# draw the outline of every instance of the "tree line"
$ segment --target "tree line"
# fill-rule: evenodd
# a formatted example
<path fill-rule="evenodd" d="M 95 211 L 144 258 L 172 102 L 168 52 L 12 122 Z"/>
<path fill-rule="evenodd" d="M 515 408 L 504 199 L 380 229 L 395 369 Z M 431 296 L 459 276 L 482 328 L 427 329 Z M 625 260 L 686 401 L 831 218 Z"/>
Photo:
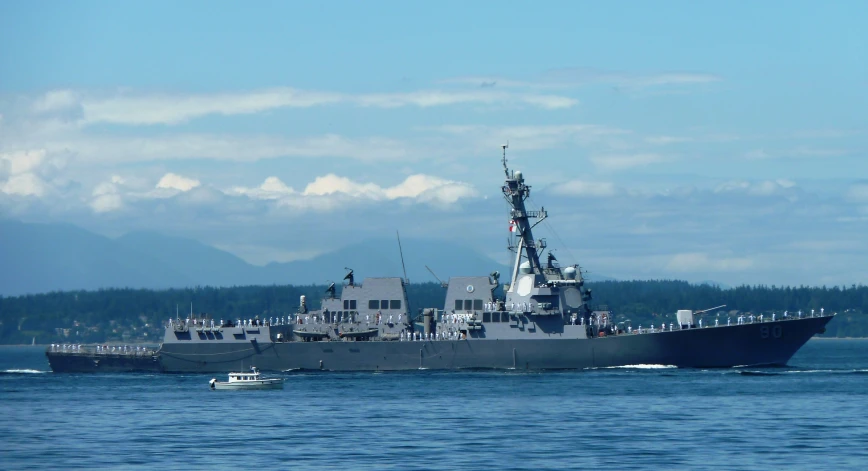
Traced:
<path fill-rule="evenodd" d="M 178 315 L 185 318 L 192 309 L 196 314 L 207 313 L 214 319 L 245 319 L 257 317 L 263 319 L 292 315 L 298 310 L 300 296 L 306 296 L 309 309 L 318 308 L 320 299 L 325 295 L 325 286 L 272 285 L 216 288 L 207 287 L 161 290 L 133 289 L 108 289 L 93 291 L 73 291 L 0 298 L 0 344 L 40 343 L 73 342 L 141 341 L 160 343 L 163 323 Z M 612 310 L 617 320 L 637 326 L 674 322 L 677 309 L 701 310 L 721 305 L 727 306 L 705 316 L 725 318 L 733 311 L 782 315 L 785 310 L 795 316 L 800 309 L 807 316 L 813 308 L 818 313 L 821 308 L 838 315 L 829 325 L 825 337 L 868 337 L 868 287 L 859 285 L 847 287 L 812 287 L 742 286 L 726 289 L 709 285 L 697 285 L 675 280 L 653 280 L 649 281 L 610 281 L 587 283 L 593 294 L 593 307 Z M 407 290 L 410 310 L 414 314 L 422 307 L 444 308 L 445 289 L 437 283 L 408 284 Z"/>

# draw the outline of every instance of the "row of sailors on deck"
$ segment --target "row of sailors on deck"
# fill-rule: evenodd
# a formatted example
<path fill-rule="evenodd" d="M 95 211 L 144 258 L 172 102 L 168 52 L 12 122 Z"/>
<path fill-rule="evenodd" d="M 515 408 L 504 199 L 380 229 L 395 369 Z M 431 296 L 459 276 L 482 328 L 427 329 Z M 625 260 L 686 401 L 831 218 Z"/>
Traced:
<path fill-rule="evenodd" d="M 271 326 L 278 325 L 286 325 L 293 321 L 290 315 L 285 317 L 273 317 L 264 320 L 256 319 L 236 319 L 234 326 L 243 327 Z M 185 320 L 178 320 L 178 325 L 193 325 L 213 328 L 224 326 L 224 321 L 220 318 L 219 323 L 215 323 L 214 319 L 192 319 L 188 318 Z M 168 325 L 173 328 L 176 321 L 170 318 Z"/>
<path fill-rule="evenodd" d="M 507 304 L 501 300 L 497 302 L 488 302 L 484 303 L 484 307 L 485 311 L 502 311 L 506 310 L 512 312 L 533 312 L 534 308 L 534 303 L 511 303 Z"/>
<path fill-rule="evenodd" d="M 51 344 L 51 351 L 68 352 L 80 352 L 83 346 L 79 344 Z"/>
<path fill-rule="evenodd" d="M 628 326 L 627 331 L 629 333 L 640 333 L 638 334 L 644 333 L 663 332 L 667 331 L 666 324 L 662 323 L 658 329 L 656 329 L 653 323 L 649 329 L 645 329 L 640 325 L 635 331 L 632 327 Z M 668 327 L 668 331 L 673 331 L 675 326 L 673 323 L 670 323 Z"/>
<path fill-rule="evenodd" d="M 348 314 L 330 313 L 326 310 L 322 315 L 307 315 L 305 316 L 297 315 L 295 320 L 296 324 L 322 324 L 346 322 L 354 322 L 354 315 Z M 374 317 L 374 322 L 377 326 L 382 322 L 389 324 L 400 323 L 404 318 L 404 314 L 394 315 L 389 315 L 387 322 L 379 311 Z M 371 323 L 371 315 L 365 315 L 365 323 Z"/>
<path fill-rule="evenodd" d="M 123 346 L 107 346 L 97 345 L 96 348 L 97 353 L 105 354 L 110 353 L 121 353 L 126 354 L 137 353 L 137 354 L 150 352 L 146 347 L 137 346 L 133 347 L 125 345 Z"/>
<path fill-rule="evenodd" d="M 138 346 L 132 347 L 128 345 L 121 345 L 110 347 L 107 345 L 96 345 L 96 353 L 147 353 L 148 351 L 147 347 Z"/>
<path fill-rule="evenodd" d="M 742 325 L 748 323 L 753 323 L 756 321 L 762 323 L 764 319 L 764 315 L 762 314 L 756 315 L 750 314 L 748 315 L 739 315 L 736 320 L 738 325 Z M 665 323 L 660 326 L 659 330 L 655 330 L 653 323 L 649 329 L 642 329 L 641 324 L 635 333 L 658 332 L 656 331 L 665 332 L 666 330 L 666 325 Z M 789 319 L 788 311 L 784 311 L 782 318 L 785 319 Z M 715 318 L 715 327 L 718 327 L 720 322 L 719 318 Z M 669 331 L 673 331 L 675 326 L 671 322 L 669 325 Z M 727 317 L 727 326 L 731 326 L 731 317 Z M 701 329 L 703 323 L 702 319 L 698 319 L 698 325 Z M 771 321 L 776 321 L 776 314 L 772 313 Z M 802 317 L 802 312 L 800 309 L 797 314 L 800 320 Z M 628 327 L 628 333 L 632 333 L 633 331 L 632 327 Z M 820 308 L 821 316 L 824 314 L 824 308 Z M 811 310 L 811 316 L 813 317 L 815 313 L 815 310 Z"/>
<path fill-rule="evenodd" d="M 410 332 L 402 331 L 400 337 L 400 341 L 422 341 L 445 340 L 457 340 L 465 338 L 464 334 L 456 330 L 447 330 L 449 331 L 430 332 L 426 334 L 421 332 Z"/>
<path fill-rule="evenodd" d="M 139 346 L 126 346 L 128 345 L 119 346 L 97 345 L 95 348 L 96 353 L 102 354 L 117 353 L 129 354 L 136 353 L 149 353 L 150 351 L 147 347 Z M 77 353 L 82 352 L 82 345 L 78 344 L 51 344 L 51 351 Z"/>

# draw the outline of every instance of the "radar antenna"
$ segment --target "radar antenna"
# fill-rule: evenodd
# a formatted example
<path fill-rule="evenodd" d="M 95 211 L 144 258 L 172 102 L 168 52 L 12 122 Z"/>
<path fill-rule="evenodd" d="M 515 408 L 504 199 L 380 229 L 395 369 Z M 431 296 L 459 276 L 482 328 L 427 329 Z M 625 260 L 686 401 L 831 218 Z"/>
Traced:
<path fill-rule="evenodd" d="M 404 276 L 404 279 L 407 284 L 409 284 L 409 280 L 407 277 L 406 269 L 404 261 L 403 253 L 400 238 L 399 232 L 396 229 L 396 234 L 399 247 L 399 251 L 401 259 L 403 272 Z"/>
<path fill-rule="evenodd" d="M 507 165 L 506 153 L 506 149 L 507 149 L 509 145 L 508 140 L 506 144 L 501 146 L 503 151 L 503 156 L 502 160 L 505 173 L 506 177 L 509 178 L 509 173 Z"/>
<path fill-rule="evenodd" d="M 425 267 L 434 277 L 441 285 L 441 287 L 445 288 L 448 287 L 448 284 L 439 279 L 432 269 L 430 269 L 426 264 Z"/>
<path fill-rule="evenodd" d="M 348 281 L 348 286 L 353 286 L 354 284 L 354 280 L 353 269 L 346 267 L 345 266 L 345 270 L 348 270 L 348 272 L 343 279 Z"/>

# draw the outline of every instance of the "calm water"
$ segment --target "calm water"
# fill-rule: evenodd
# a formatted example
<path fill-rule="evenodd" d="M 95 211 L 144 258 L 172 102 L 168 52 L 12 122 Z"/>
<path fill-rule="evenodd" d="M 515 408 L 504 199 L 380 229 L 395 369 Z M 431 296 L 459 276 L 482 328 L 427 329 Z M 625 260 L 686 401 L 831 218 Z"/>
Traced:
<path fill-rule="evenodd" d="M 206 384 L 213 375 L 161 375 L 139 374 L 85 375 L 51 374 L 40 347 L 0 347 L 0 469 L 88 468 L 147 469 L 449 469 L 471 470 L 600 468 L 623 469 L 868 469 L 868 340 L 813 340 L 806 345 L 786 368 L 741 371 L 633 368 L 537 373 L 488 371 L 376 373 L 289 373 L 284 391 L 210 391 Z"/>

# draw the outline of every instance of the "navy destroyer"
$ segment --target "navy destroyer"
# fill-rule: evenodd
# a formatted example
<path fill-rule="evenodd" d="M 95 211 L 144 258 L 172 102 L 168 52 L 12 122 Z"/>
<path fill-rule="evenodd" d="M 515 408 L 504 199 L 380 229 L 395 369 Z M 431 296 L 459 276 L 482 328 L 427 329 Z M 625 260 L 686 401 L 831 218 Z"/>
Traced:
<path fill-rule="evenodd" d="M 170 320 L 165 327 L 164 341 L 155 355 L 160 372 L 227 372 L 255 367 L 272 371 L 306 370 L 359 371 L 429 369 L 573 369 L 641 365 L 672 365 L 678 367 L 718 367 L 784 365 L 813 335 L 823 332 L 832 315 L 771 317 L 741 316 L 725 325 L 703 325 L 697 311 L 679 310 L 672 323 L 636 329 L 616 323 L 612 312 L 591 308 L 591 293 L 578 266 L 561 266 L 550 255 L 544 264 L 539 260 L 546 241 L 534 239 L 532 220 L 546 219 L 547 211 L 526 209 L 525 201 L 531 193 L 522 173 L 508 169 L 504 146 L 503 165 L 505 180 L 502 190 L 518 240 L 508 283 L 499 296 L 499 274 L 449 278 L 443 306 L 424 309 L 415 316 L 408 309 L 405 278 L 368 278 L 356 284 L 352 270 L 346 276 L 339 297 L 332 283 L 318 309 L 309 309 L 303 296 L 297 313 L 277 318 L 220 320 L 191 318 Z M 63 371 L 63 362 L 51 362 L 54 371 Z M 151 369 L 154 360 L 143 361 Z"/>

